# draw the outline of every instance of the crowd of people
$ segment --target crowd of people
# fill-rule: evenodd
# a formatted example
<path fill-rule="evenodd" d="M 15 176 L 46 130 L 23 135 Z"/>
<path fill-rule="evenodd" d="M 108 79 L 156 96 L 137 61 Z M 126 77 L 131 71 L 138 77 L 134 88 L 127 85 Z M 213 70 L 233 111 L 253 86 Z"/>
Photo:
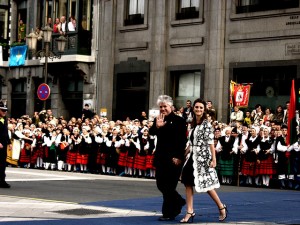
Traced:
<path fill-rule="evenodd" d="M 218 122 L 216 118 L 216 111 L 210 100 L 206 102 L 201 99 L 196 99 L 193 104 L 189 99 L 185 106 L 178 110 L 174 107 L 172 97 L 162 94 L 158 99 L 159 114 L 152 118 L 147 118 L 146 112 L 142 112 L 139 118 L 113 121 L 92 112 L 87 103 L 82 111 L 82 117 L 66 120 L 62 117 L 56 118 L 50 109 L 35 113 L 32 117 L 25 115 L 18 119 L 6 118 L 7 106 L 0 100 L 0 188 L 7 188 L 11 186 L 5 182 L 5 168 L 8 164 L 12 166 L 51 170 L 137 177 L 155 178 L 157 187 L 163 196 L 162 215 L 158 220 L 163 221 L 174 220 L 176 216 L 180 214 L 183 206 L 187 204 L 187 212 L 180 222 L 185 223 L 193 222 L 195 215 L 193 207 L 193 199 L 194 189 L 198 192 L 206 192 L 215 203 L 219 211 L 219 221 L 224 221 L 227 217 L 228 208 L 220 199 L 215 189 L 222 185 L 241 185 L 261 187 L 269 187 L 271 182 L 276 183 L 276 187 L 294 189 L 299 190 L 300 186 L 300 138 L 292 143 L 287 142 L 289 107 L 288 101 L 284 110 L 280 105 L 273 116 L 269 108 L 263 113 L 262 107 L 259 103 L 253 111 L 246 110 L 246 114 L 237 107 L 232 110 L 229 123 Z M 186 200 L 176 190 L 179 179 L 183 183 L 186 189 Z"/>
<path fill-rule="evenodd" d="M 25 115 L 18 119 L 8 118 L 8 127 L 11 144 L 8 148 L 7 162 L 9 165 L 30 168 L 45 169 L 74 172 L 119 175 L 125 176 L 155 178 L 155 167 L 153 163 L 157 140 L 156 135 L 150 135 L 149 130 L 153 125 L 153 119 L 148 119 L 146 113 L 142 112 L 140 118 L 123 121 L 110 121 L 105 117 L 101 117 L 92 113 L 88 108 L 83 110 L 83 118 L 73 118 L 66 120 L 62 117 L 56 118 L 50 109 L 35 113 L 32 117 Z M 209 100 L 207 106 L 207 119 L 212 124 L 214 132 L 214 145 L 216 150 L 218 178 L 222 184 L 269 187 L 271 183 L 282 188 L 299 189 L 299 158 L 300 151 L 298 142 L 286 145 L 287 129 L 288 101 L 285 109 L 279 105 L 274 115 L 267 108 L 263 114 L 261 105 L 257 105 L 253 111 L 246 110 L 245 118 L 242 111 L 236 106 L 231 114 L 229 124 L 218 122 L 215 118 L 216 112 Z M 193 112 L 191 101 L 187 100 L 187 105 L 180 110 L 174 110 L 174 114 L 184 118 L 188 131 L 191 127 Z M 278 184 L 272 183 L 278 180 Z"/>
<path fill-rule="evenodd" d="M 52 114 L 52 110 L 48 110 L 37 113 L 31 118 L 28 116 L 23 116 L 18 119 L 8 118 L 8 128 L 12 146 L 8 151 L 7 162 L 12 165 L 29 168 L 46 169 L 74 172 L 91 173 L 144 177 L 155 178 L 155 171 L 152 164 L 155 147 L 155 137 L 150 136 L 148 132 L 151 122 L 145 120 L 141 123 L 139 120 L 129 121 L 108 121 L 107 118 L 96 116 L 87 109 L 82 110 L 84 113 L 82 118 L 72 118 L 67 122 L 63 117 L 55 118 Z"/>

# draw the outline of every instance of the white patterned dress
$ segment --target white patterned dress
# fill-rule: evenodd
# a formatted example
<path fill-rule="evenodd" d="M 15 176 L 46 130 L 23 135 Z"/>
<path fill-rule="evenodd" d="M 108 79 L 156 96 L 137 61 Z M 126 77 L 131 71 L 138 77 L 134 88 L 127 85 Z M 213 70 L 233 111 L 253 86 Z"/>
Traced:
<path fill-rule="evenodd" d="M 210 164 L 212 160 L 212 157 L 209 145 L 214 143 L 214 137 L 212 125 L 206 120 L 204 120 L 201 125 L 197 125 L 195 128 L 190 131 L 189 136 L 189 143 L 191 151 L 183 167 L 181 181 L 185 184 L 195 186 L 195 190 L 198 192 L 206 192 L 220 187 L 220 185 L 217 174 L 215 168 L 211 168 Z"/>

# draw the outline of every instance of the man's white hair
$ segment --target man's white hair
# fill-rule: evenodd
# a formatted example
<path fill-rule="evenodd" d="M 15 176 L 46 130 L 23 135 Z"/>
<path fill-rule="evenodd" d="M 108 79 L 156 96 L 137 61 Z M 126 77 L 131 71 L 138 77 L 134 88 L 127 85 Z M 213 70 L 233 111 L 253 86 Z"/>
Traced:
<path fill-rule="evenodd" d="M 168 106 L 173 106 L 173 102 L 172 97 L 171 97 L 167 95 L 160 95 L 157 100 L 157 104 L 159 107 L 161 103 L 164 103 L 170 105 Z"/>

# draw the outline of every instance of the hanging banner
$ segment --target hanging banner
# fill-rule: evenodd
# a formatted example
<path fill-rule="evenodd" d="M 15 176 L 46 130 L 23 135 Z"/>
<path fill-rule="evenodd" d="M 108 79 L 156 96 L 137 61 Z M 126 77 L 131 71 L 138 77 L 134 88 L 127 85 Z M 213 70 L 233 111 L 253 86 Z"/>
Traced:
<path fill-rule="evenodd" d="M 11 47 L 10 50 L 10 56 L 9 65 L 10 67 L 15 66 L 20 66 L 25 65 L 25 62 L 27 50 L 27 45 L 22 45 L 24 46 L 19 46 Z"/>
<path fill-rule="evenodd" d="M 248 107 L 250 92 L 251 85 L 250 84 L 248 85 L 236 84 L 234 87 L 234 95 L 233 93 L 234 99 L 234 103 L 233 101 L 234 106 L 244 107 Z"/>

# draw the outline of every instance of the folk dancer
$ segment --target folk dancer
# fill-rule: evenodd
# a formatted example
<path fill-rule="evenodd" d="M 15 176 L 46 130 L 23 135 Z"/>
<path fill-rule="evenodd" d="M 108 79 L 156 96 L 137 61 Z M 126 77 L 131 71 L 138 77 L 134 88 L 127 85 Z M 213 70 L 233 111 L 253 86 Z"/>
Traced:
<path fill-rule="evenodd" d="M 216 147 L 216 150 L 220 156 L 219 157 L 218 166 L 219 174 L 221 175 L 222 179 L 222 184 L 231 184 L 233 179 L 234 174 L 234 160 L 233 155 L 238 153 L 237 152 L 238 143 L 235 137 L 231 136 L 231 129 L 232 128 L 229 127 L 225 128 L 225 136 L 221 136 L 218 141 L 218 143 Z"/>
<path fill-rule="evenodd" d="M 63 132 L 58 138 L 60 139 L 60 142 L 58 148 L 58 170 L 62 171 L 63 170 L 67 170 L 67 162 L 66 164 L 67 153 L 72 142 L 72 140 L 70 136 L 70 132 L 66 127 L 65 129 L 64 127 Z"/>
<path fill-rule="evenodd" d="M 79 128 L 75 127 L 71 136 L 71 141 L 72 141 L 69 147 L 69 149 L 67 153 L 66 161 L 68 166 L 68 172 L 75 171 L 73 172 L 77 172 L 76 164 L 77 154 L 79 154 L 80 145 L 82 138 L 82 137 L 80 134 Z"/>
<path fill-rule="evenodd" d="M 246 176 L 246 185 L 251 185 L 253 184 L 252 180 L 255 176 L 255 166 L 259 149 L 260 138 L 258 135 L 259 131 L 259 127 L 252 127 L 250 131 L 251 135 L 250 137 L 246 139 L 243 148 L 241 149 L 241 153 L 244 154 L 244 159 L 243 159 L 241 171 L 242 175 Z M 255 177 L 255 182 L 258 186 L 258 181 L 260 181 L 256 178 Z"/>
<path fill-rule="evenodd" d="M 106 142 L 107 149 L 108 153 L 106 162 L 106 166 L 107 170 L 106 173 L 112 175 L 116 175 L 117 171 L 118 157 L 118 149 L 121 145 L 122 141 L 123 141 L 118 134 L 119 133 L 119 129 L 117 127 L 113 127 L 111 135 L 108 138 Z"/>
<path fill-rule="evenodd" d="M 275 162 L 277 162 L 277 171 L 280 188 L 286 188 L 288 185 L 291 189 L 292 187 L 292 181 L 291 183 L 292 177 L 289 173 L 289 157 L 287 153 L 288 147 L 286 143 L 287 130 L 287 126 L 286 125 L 282 125 L 281 130 L 276 132 L 275 133 L 276 137 L 275 142 Z"/>
<path fill-rule="evenodd" d="M 138 169 L 138 177 L 146 176 L 146 158 L 147 152 L 149 148 L 149 133 L 148 135 L 149 129 L 146 127 L 144 127 L 142 131 L 143 135 L 139 137 L 140 148 L 137 148 L 137 153 L 135 157 L 135 160 L 134 167 L 137 171 Z"/>
<path fill-rule="evenodd" d="M 146 161 L 146 165 L 147 175 L 148 173 L 147 177 L 151 178 L 155 178 L 155 167 L 153 163 L 154 159 L 155 150 L 157 141 L 157 137 L 152 135 L 149 135 L 148 141 L 149 143 L 149 148 L 147 152 Z"/>
<path fill-rule="evenodd" d="M 32 147 L 33 142 L 33 138 L 32 140 L 30 130 L 26 129 L 24 129 L 24 135 L 22 144 L 21 148 L 21 152 L 19 161 L 22 166 L 26 168 L 30 168 L 31 158 L 31 154 L 33 146 Z"/>
<path fill-rule="evenodd" d="M 269 186 L 270 178 L 276 174 L 276 168 L 274 160 L 273 155 L 275 148 L 273 137 L 272 139 L 269 134 L 269 128 L 264 126 L 263 131 L 263 136 L 262 136 L 259 144 L 260 148 L 258 155 L 258 159 L 256 165 L 256 175 L 261 176 L 262 180 L 262 184 L 265 188 Z"/>
<path fill-rule="evenodd" d="M 91 149 L 92 143 L 92 139 L 89 133 L 90 129 L 90 127 L 88 126 L 83 126 L 82 129 L 81 140 L 81 144 L 79 150 L 79 154 L 77 154 L 77 156 L 76 163 L 80 165 L 80 172 L 85 173 L 88 171 L 88 167 L 87 169 L 89 154 Z"/>
<path fill-rule="evenodd" d="M 133 176 L 134 174 L 134 165 L 135 157 L 137 149 L 136 143 L 138 142 L 138 132 L 137 134 L 138 128 L 136 127 L 130 126 L 131 130 L 131 135 L 127 137 L 127 138 L 125 141 L 125 146 L 127 149 L 127 160 L 126 164 L 127 170 L 127 176 Z"/>
<path fill-rule="evenodd" d="M 98 157 L 97 165 L 98 164 L 101 168 L 100 167 L 100 172 L 101 174 L 105 174 L 106 172 L 106 163 L 108 152 L 107 146 L 106 143 L 107 139 L 108 141 L 108 136 L 110 136 L 110 132 L 108 132 L 109 125 L 105 123 L 104 122 L 101 126 L 101 131 L 100 135 L 97 135 L 97 137 L 95 139 L 96 142 L 99 143 L 100 147 L 99 152 L 100 157 Z"/>
<path fill-rule="evenodd" d="M 42 169 L 44 168 L 43 165 L 44 152 L 43 141 L 43 134 L 41 128 L 36 128 L 34 131 L 34 145 L 33 152 L 31 160 L 31 163 L 35 165 L 35 168 Z"/>
<path fill-rule="evenodd" d="M 7 155 L 6 162 L 14 166 L 18 166 L 18 162 L 20 151 L 20 144 L 18 145 L 19 149 L 18 151 L 18 155 L 17 159 L 13 157 L 13 153 L 14 147 L 13 142 L 14 144 L 14 124 L 11 123 L 7 125 L 9 138 L 10 139 L 10 143 L 12 143 L 12 145 L 8 145 L 7 148 Z"/>

